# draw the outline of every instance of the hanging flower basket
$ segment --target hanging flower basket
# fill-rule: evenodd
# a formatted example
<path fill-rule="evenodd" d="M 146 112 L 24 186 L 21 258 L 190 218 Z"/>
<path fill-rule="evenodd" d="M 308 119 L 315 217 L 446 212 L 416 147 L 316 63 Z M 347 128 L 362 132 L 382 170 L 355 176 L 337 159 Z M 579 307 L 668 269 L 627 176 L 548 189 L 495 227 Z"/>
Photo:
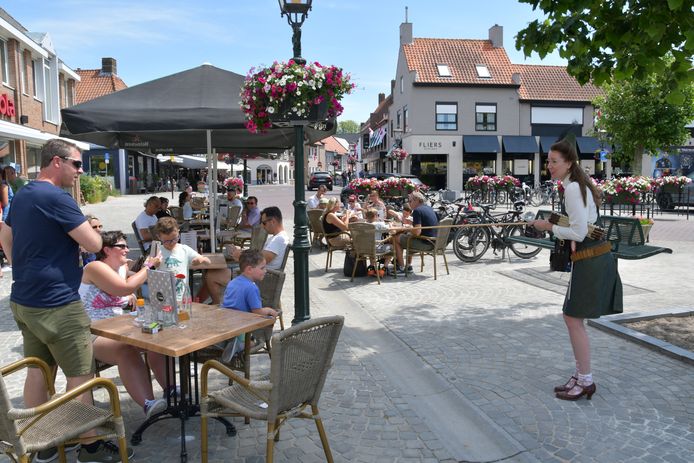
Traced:
<path fill-rule="evenodd" d="M 400 161 L 405 160 L 408 156 L 409 155 L 407 151 L 402 148 L 394 148 L 386 154 L 385 158 L 392 159 L 398 161 Z"/>
<path fill-rule="evenodd" d="M 224 187 L 227 189 L 236 189 L 237 191 L 242 190 L 244 186 L 244 182 L 242 178 L 238 177 L 231 177 L 224 180 Z"/>
<path fill-rule="evenodd" d="M 334 66 L 323 66 L 316 62 L 302 65 L 290 60 L 286 62 L 274 62 L 272 66 L 257 71 L 253 68 L 249 71 L 241 91 L 241 108 L 247 118 L 246 127 L 251 133 L 266 132 L 273 124 L 304 121 L 309 122 L 338 117 L 343 110 L 340 100 L 354 88 L 354 84 L 350 83 L 350 75 L 343 73 L 342 69 Z"/>

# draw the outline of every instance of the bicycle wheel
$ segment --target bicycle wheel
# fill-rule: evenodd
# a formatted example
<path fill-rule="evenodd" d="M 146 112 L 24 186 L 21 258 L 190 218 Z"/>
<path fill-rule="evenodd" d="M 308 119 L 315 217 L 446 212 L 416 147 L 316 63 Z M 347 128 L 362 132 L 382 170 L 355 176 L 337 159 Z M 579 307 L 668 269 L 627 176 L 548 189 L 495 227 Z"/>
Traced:
<path fill-rule="evenodd" d="M 511 243 L 507 243 L 513 253 L 517 256 L 524 259 L 528 259 L 533 257 L 540 253 L 541 249 L 542 248 L 522 243 L 515 242 Z M 523 227 L 519 226 L 512 226 L 507 232 L 504 236 L 524 236 Z"/>
<path fill-rule="evenodd" d="M 530 201 L 531 205 L 536 207 L 541 205 L 542 203 L 542 192 L 541 190 L 536 188 L 532 190 L 530 197 Z"/>
<path fill-rule="evenodd" d="M 474 190 L 470 198 L 472 204 L 476 205 L 481 203 L 482 202 L 483 194 L 481 190 Z"/>
<path fill-rule="evenodd" d="M 484 228 L 475 228 L 471 227 L 467 228 L 464 227 L 457 230 L 453 240 L 453 250 L 456 256 L 461 260 L 465 262 L 474 262 L 480 259 L 485 253 L 489 247 L 490 243 L 490 238 L 489 231 Z"/>

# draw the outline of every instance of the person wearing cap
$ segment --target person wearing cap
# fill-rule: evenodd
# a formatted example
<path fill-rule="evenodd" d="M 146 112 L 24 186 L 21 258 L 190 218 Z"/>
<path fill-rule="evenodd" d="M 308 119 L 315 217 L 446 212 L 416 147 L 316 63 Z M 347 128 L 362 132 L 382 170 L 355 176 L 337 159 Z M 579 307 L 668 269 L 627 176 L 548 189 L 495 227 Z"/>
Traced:
<path fill-rule="evenodd" d="M 347 207 L 346 209 L 352 212 L 352 216 L 362 220 L 362 215 L 363 214 L 361 206 L 357 199 L 356 195 L 350 195 L 348 198 Z"/>

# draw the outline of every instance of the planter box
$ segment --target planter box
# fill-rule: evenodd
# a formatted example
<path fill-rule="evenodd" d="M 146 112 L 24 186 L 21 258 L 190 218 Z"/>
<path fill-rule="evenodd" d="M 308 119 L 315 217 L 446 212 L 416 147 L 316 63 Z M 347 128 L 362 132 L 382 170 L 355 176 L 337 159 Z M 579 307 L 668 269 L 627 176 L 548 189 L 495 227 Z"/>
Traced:
<path fill-rule="evenodd" d="M 311 105 L 308 112 L 302 116 L 299 116 L 291 112 L 291 101 L 284 101 L 280 107 L 277 113 L 271 116 L 270 118 L 275 126 L 282 127 L 301 125 L 307 125 L 319 121 L 327 120 L 328 108 L 328 102 L 324 101 L 317 105 Z"/>

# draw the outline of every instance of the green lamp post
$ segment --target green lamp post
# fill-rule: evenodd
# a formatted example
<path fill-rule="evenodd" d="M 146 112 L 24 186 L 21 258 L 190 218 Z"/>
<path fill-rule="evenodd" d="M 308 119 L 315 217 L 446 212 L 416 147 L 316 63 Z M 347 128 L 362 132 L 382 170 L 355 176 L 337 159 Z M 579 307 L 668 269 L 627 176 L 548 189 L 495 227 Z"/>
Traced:
<path fill-rule="evenodd" d="M 310 243 L 308 237 L 308 220 L 306 211 L 305 186 L 304 127 L 309 121 L 289 121 L 294 126 L 295 140 L 295 199 L 293 203 L 294 207 L 294 238 L 293 243 L 295 282 L 295 314 L 291 324 L 296 324 L 310 319 L 308 284 L 308 257 L 310 249 Z M 281 16 L 287 16 L 287 20 L 293 31 L 292 39 L 294 56 L 293 61 L 300 64 L 307 63 L 301 56 L 301 27 L 311 8 L 312 0 L 278 0 L 281 11 Z"/>

